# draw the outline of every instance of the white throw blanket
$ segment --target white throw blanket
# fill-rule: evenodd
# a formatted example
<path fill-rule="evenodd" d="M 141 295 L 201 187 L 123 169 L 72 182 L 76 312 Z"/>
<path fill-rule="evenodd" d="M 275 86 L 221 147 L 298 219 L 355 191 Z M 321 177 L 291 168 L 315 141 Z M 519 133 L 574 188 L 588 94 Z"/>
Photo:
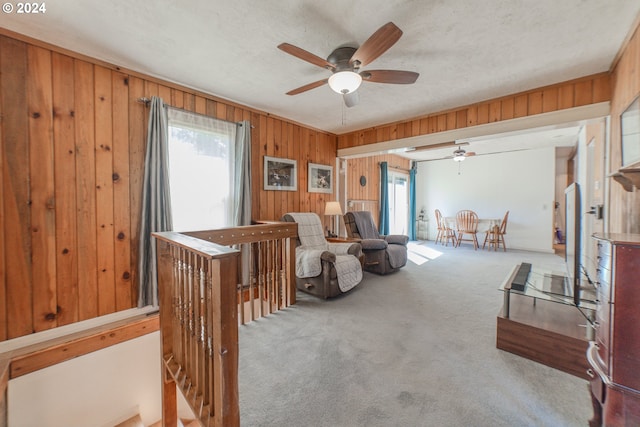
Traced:
<path fill-rule="evenodd" d="M 296 250 L 296 276 L 302 278 L 317 277 L 322 271 L 320 255 L 325 251 L 333 252 L 336 256 L 335 266 L 340 289 L 343 293 L 356 286 L 362 279 L 362 268 L 360 262 L 356 256 L 348 254 L 348 249 L 352 243 L 327 243 L 324 237 L 322 225 L 316 213 L 288 213 L 298 225 L 298 234 L 301 244 Z"/>

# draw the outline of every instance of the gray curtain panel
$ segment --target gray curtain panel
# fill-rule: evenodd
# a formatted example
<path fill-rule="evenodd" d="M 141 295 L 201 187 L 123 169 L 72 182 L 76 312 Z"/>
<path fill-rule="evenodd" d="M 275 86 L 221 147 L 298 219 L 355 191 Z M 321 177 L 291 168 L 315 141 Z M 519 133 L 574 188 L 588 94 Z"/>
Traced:
<path fill-rule="evenodd" d="M 235 147 L 235 156 L 234 195 L 233 199 L 234 203 L 234 214 L 233 218 L 235 226 L 251 225 L 251 211 L 252 207 L 251 202 L 252 197 L 251 190 L 251 126 L 249 121 L 243 121 L 237 124 Z M 245 244 L 240 247 L 241 253 L 241 267 L 242 271 L 241 280 L 243 286 L 249 285 L 250 279 L 250 245 Z"/>
<path fill-rule="evenodd" d="M 139 295 L 138 306 L 158 305 L 156 251 L 156 246 L 151 234 L 152 232 L 167 231 L 172 230 L 172 220 L 170 200 L 168 150 L 168 125 L 167 112 L 163 100 L 154 96 L 151 101 L 149 119 L 144 171 L 139 249 Z"/>
<path fill-rule="evenodd" d="M 389 220 L 389 214 L 390 216 L 389 207 L 388 182 L 388 162 L 380 162 L 380 200 L 379 223 L 379 234 L 384 235 L 388 235 L 390 227 Z"/>
<path fill-rule="evenodd" d="M 238 226 L 247 225 L 251 225 L 251 126 L 249 121 L 243 121 L 237 124 L 235 147 L 235 177 L 234 181 L 235 185 L 234 192 L 234 206 L 233 225 Z"/>

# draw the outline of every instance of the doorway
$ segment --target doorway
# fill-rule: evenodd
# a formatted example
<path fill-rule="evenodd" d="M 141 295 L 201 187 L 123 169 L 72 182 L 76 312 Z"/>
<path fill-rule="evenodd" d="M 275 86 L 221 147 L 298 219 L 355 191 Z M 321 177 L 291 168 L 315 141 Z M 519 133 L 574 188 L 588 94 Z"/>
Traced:
<path fill-rule="evenodd" d="M 408 235 L 409 200 L 409 175 L 398 171 L 389 170 L 387 180 L 389 200 L 389 234 Z"/>

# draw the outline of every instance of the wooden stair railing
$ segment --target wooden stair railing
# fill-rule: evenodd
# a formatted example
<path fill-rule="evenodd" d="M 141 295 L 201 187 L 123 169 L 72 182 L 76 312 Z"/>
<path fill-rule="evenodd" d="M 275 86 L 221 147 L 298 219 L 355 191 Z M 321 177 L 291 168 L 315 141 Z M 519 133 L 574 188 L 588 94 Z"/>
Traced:
<path fill-rule="evenodd" d="M 294 304 L 296 300 L 295 267 L 295 252 L 298 224 L 289 222 L 271 222 L 263 221 L 254 225 L 195 232 L 188 232 L 184 234 L 221 245 L 237 248 L 241 251 L 241 260 L 238 266 L 238 285 L 239 323 L 244 324 Z"/>
<path fill-rule="evenodd" d="M 238 323 L 245 323 L 245 311 L 250 321 L 295 303 L 295 239 L 297 235 L 297 225 L 288 223 L 268 223 L 249 226 L 189 233 L 166 232 L 153 234 L 157 243 L 158 285 L 161 338 L 164 372 L 162 386 L 164 426 L 175 426 L 177 421 L 176 386 L 180 389 L 201 424 L 207 427 L 239 427 L 238 372 Z"/>
<path fill-rule="evenodd" d="M 158 291 L 160 314 L 161 343 L 164 371 L 162 386 L 162 413 L 163 427 L 175 426 L 177 422 L 176 386 L 180 389 L 200 422 L 206 427 L 239 426 L 238 375 L 238 332 L 236 290 L 239 251 L 174 232 L 153 233 L 157 243 Z"/>
<path fill-rule="evenodd" d="M 178 385 L 204 426 L 239 426 L 238 391 L 238 324 L 266 315 L 295 303 L 295 240 L 297 236 L 297 223 L 264 222 L 256 225 L 192 233 L 156 233 L 157 244 L 160 315 L 149 313 L 91 328 L 87 330 L 0 354 L 0 427 L 8 426 L 7 392 L 9 380 L 34 371 L 156 331 L 160 322 L 163 363 L 163 425 L 175 426 L 177 422 L 176 389 Z M 218 245 L 239 246 L 239 250 Z M 247 268 L 242 268 L 243 258 Z"/>

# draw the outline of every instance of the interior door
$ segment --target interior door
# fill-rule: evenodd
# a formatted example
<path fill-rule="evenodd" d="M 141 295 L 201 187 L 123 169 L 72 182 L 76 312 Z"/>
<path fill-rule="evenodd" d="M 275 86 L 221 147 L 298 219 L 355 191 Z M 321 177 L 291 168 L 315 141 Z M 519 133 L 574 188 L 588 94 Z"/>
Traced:
<path fill-rule="evenodd" d="M 408 234 L 409 195 L 409 175 L 396 171 L 388 171 L 389 215 L 389 233 L 404 235 Z"/>

